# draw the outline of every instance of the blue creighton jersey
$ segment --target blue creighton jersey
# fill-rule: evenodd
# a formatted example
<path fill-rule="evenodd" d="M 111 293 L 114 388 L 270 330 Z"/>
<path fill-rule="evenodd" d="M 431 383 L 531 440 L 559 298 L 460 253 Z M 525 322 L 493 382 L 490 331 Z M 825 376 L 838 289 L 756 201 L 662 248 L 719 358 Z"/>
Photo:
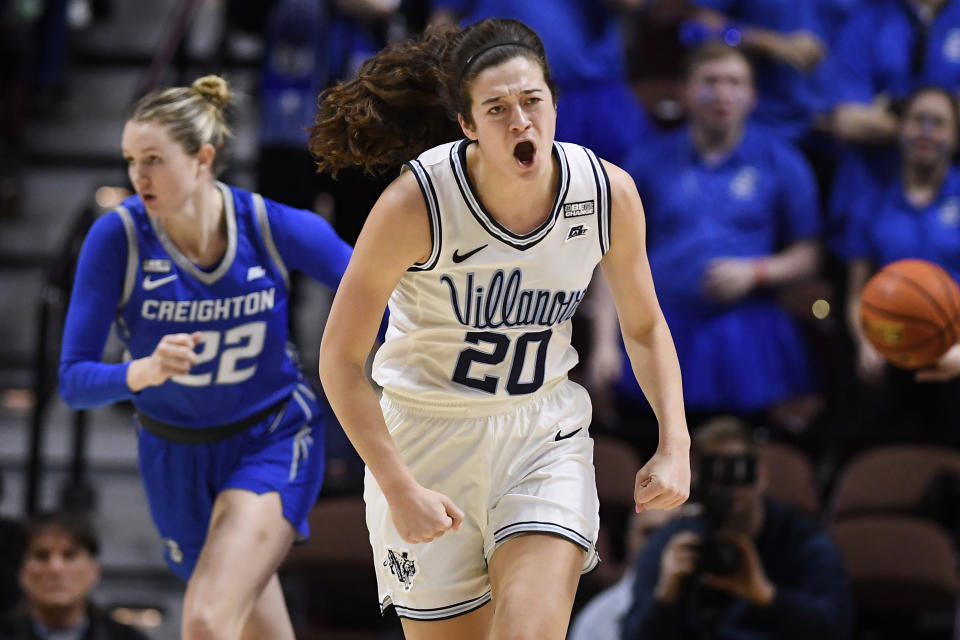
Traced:
<path fill-rule="evenodd" d="M 227 239 L 226 253 L 217 265 L 206 270 L 190 262 L 173 244 L 158 221 L 147 214 L 139 197 L 128 198 L 115 212 L 102 217 L 91 230 L 82 252 L 65 334 L 61 370 L 61 393 L 73 407 L 91 406 L 128 398 L 147 416 L 172 424 L 193 427 L 220 425 L 241 420 L 290 396 L 301 377 L 292 345 L 288 343 L 288 269 L 298 269 L 335 289 L 349 258 L 350 250 L 318 215 L 286 207 L 245 191 L 218 183 L 224 197 Z M 99 363 L 110 320 L 114 319 L 133 360 L 150 355 L 165 334 L 201 332 L 204 338 L 197 348 L 198 360 L 189 373 L 133 394 L 125 384 L 126 366 Z"/>

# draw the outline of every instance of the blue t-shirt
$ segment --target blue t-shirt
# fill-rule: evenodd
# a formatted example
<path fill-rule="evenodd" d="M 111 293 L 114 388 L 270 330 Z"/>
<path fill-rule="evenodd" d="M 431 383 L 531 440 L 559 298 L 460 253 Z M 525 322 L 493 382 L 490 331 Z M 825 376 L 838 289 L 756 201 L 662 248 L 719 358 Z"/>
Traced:
<path fill-rule="evenodd" d="M 763 410 L 781 400 L 811 391 L 815 383 L 803 336 L 796 322 L 781 309 L 771 292 L 762 288 L 730 304 L 715 301 L 704 293 L 701 285 L 708 263 L 717 257 L 748 258 L 771 255 L 796 242 L 814 238 L 820 229 L 817 192 L 811 170 L 797 150 L 768 131 L 749 126 L 738 146 L 719 163 L 710 167 L 701 160 L 686 129 L 672 132 L 639 150 L 626 167 L 635 179 L 646 211 L 649 261 L 661 306 L 671 330 L 684 378 L 684 401 L 690 410 L 750 412 Z M 641 393 L 627 361 L 616 389 L 622 395 L 638 399 Z"/>
<path fill-rule="evenodd" d="M 856 240 L 853 230 L 853 218 L 863 209 L 865 200 L 896 178 L 899 167 L 899 156 L 895 147 L 879 146 L 842 146 L 837 149 L 835 170 L 827 205 L 828 215 L 826 237 L 828 246 L 833 253 L 842 258 L 851 257 L 851 240 Z"/>
<path fill-rule="evenodd" d="M 886 94 L 895 99 L 906 98 L 914 89 L 928 85 L 937 85 L 956 91 L 960 90 L 960 0 L 947 0 L 929 27 L 926 45 L 921 51 L 922 59 L 914 60 L 914 47 L 920 37 L 919 21 L 913 14 L 908 2 L 901 0 L 875 0 L 865 4 L 851 19 L 842 33 L 834 59 L 836 79 L 832 99 L 832 104 L 849 103 L 871 104 L 877 94 Z"/>
<path fill-rule="evenodd" d="M 799 138 L 808 131 L 815 114 L 826 110 L 828 103 L 825 96 L 826 66 L 823 62 L 810 73 L 800 72 L 785 63 L 763 58 L 754 60 L 758 103 L 751 118 L 758 124 L 773 128 L 780 134 L 792 139 Z M 732 20 L 745 25 L 777 31 L 785 35 L 797 31 L 806 31 L 826 41 L 815 3 L 789 0 L 695 0 L 696 4 L 720 12 Z"/>
<path fill-rule="evenodd" d="M 868 5 L 874 0 L 816 0 L 817 11 L 827 46 L 832 51 L 837 43 L 842 30 L 851 16 L 855 15 L 864 5 Z"/>
<path fill-rule="evenodd" d="M 864 199 L 855 214 L 849 247 L 849 258 L 868 258 L 878 268 L 900 259 L 913 258 L 927 260 L 938 264 L 948 271 L 955 280 L 960 282 L 960 169 L 952 167 L 946 176 L 939 192 L 930 204 L 924 207 L 916 207 L 908 201 L 904 193 L 902 180 L 898 178 Z"/>
<path fill-rule="evenodd" d="M 724 160 L 715 166 L 709 166 L 702 161 L 692 142 L 689 129 L 683 128 L 666 134 L 638 149 L 624 167 L 636 182 L 646 212 L 648 232 L 648 251 L 659 297 L 664 306 L 709 310 L 715 305 L 701 294 L 701 281 L 708 262 L 717 257 L 754 257 L 770 255 L 795 242 L 817 236 L 821 227 L 816 184 L 811 169 L 803 157 L 792 146 L 758 127 L 748 126 L 740 143 Z"/>
<path fill-rule="evenodd" d="M 260 198 L 246 191 L 220 184 L 224 199 L 228 241 L 224 258 L 209 270 L 192 264 L 168 238 L 161 225 L 147 214 L 138 195 L 125 200 L 121 208 L 96 220 L 82 247 L 65 327 L 60 367 L 60 393 L 73 408 L 85 408 L 128 399 L 145 414 L 157 420 L 189 427 L 219 426 L 245 418 L 289 396 L 301 377 L 294 350 L 288 343 L 288 271 L 299 270 L 334 289 L 338 285 L 352 251 L 319 216 Z M 133 360 L 150 355 L 164 334 L 202 332 L 205 339 L 197 348 L 198 360 L 189 373 L 134 394 L 125 383 L 129 363 L 111 364 L 99 362 L 113 321 Z"/>

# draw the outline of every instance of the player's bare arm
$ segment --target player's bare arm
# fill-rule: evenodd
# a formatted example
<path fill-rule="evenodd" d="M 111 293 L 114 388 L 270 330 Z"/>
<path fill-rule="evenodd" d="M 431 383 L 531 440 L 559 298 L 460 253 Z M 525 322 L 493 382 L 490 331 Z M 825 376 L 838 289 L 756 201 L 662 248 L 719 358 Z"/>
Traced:
<path fill-rule="evenodd" d="M 610 179 L 612 196 L 611 245 L 601 264 L 615 302 L 626 349 L 638 382 L 656 414 L 660 427 L 659 445 L 656 454 L 638 473 L 634 495 L 639 508 L 669 509 L 681 504 L 688 498 L 690 481 L 689 451 L 690 441 L 684 413 L 680 369 L 671 335 L 658 303 L 645 247 L 645 225 L 642 205 L 632 178 L 621 169 L 608 163 L 604 163 Z"/>
<path fill-rule="evenodd" d="M 421 487 L 412 476 L 390 437 L 375 393 L 364 371 L 364 365 L 375 340 L 385 307 L 397 283 L 409 266 L 425 259 L 431 249 L 428 215 L 422 195 L 412 174 L 406 171 L 387 188 L 372 210 L 363 228 L 331 309 L 321 346 L 319 372 L 327 396 L 353 445 L 376 479 L 388 500 L 397 529 L 408 542 L 429 541 L 451 527 L 458 527 L 462 514 L 449 498 Z"/>

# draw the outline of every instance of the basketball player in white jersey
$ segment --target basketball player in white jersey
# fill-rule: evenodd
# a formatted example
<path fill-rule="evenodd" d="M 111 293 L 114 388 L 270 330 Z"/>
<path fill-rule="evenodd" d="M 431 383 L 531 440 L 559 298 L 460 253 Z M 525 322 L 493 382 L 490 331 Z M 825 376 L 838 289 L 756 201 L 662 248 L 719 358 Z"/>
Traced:
<path fill-rule="evenodd" d="M 595 567 L 598 506 L 589 427 L 592 411 L 586 391 L 566 378 L 578 358 L 570 343 L 570 321 L 599 262 L 609 280 L 637 378 L 660 419 L 658 453 L 636 474 L 637 509 L 670 509 L 685 501 L 690 487 L 689 446 L 676 353 L 656 298 L 645 253 L 643 211 L 634 184 L 624 172 L 577 145 L 553 142 L 556 120 L 554 93 L 541 43 L 534 32 L 519 22 L 494 18 L 468 27 L 431 29 L 419 40 L 393 44 L 363 65 L 358 79 L 323 93 L 310 144 L 322 170 L 358 164 L 374 171 L 416 156 L 381 197 L 368 218 L 333 305 L 321 348 L 320 374 L 330 402 L 367 467 L 365 497 L 382 607 L 395 606 L 408 639 L 564 638 L 580 574 Z M 385 390 L 379 404 L 363 366 L 377 333 L 380 311 L 388 300 L 391 315 L 385 343 L 376 356 L 373 376 Z M 451 113 L 460 127 L 450 131 Z"/>

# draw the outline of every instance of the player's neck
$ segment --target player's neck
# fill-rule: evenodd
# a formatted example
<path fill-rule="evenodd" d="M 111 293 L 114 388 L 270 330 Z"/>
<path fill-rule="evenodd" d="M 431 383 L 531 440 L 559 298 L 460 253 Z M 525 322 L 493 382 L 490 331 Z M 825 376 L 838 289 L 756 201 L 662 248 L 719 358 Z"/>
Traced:
<path fill-rule="evenodd" d="M 467 166 L 469 177 L 484 207 L 499 223 L 515 233 L 521 234 L 528 233 L 539 226 L 550 214 L 555 200 L 560 173 L 557 159 L 551 153 L 549 163 L 544 166 L 543 174 L 532 181 L 520 179 L 483 162 L 475 145 L 471 145 L 474 149 L 468 148 L 468 159 Z M 471 150 L 477 155 L 471 158 Z"/>
<path fill-rule="evenodd" d="M 87 602 L 80 601 L 63 607 L 44 607 L 29 603 L 28 607 L 31 617 L 49 630 L 64 630 L 78 628 L 83 621 L 86 614 Z"/>
<path fill-rule="evenodd" d="M 226 230 L 225 205 L 221 191 L 214 183 L 207 187 L 198 189 L 192 198 L 187 199 L 185 210 L 171 216 L 165 217 L 162 223 L 165 231 L 177 248 L 192 262 L 200 266 L 209 266 L 217 263 L 221 258 L 226 248 Z"/>
<path fill-rule="evenodd" d="M 915 165 L 905 166 L 903 170 L 903 182 L 905 196 L 912 205 L 919 207 L 924 207 L 930 204 L 935 198 L 939 191 L 947 171 L 947 166 L 937 164 L 935 165 Z"/>

